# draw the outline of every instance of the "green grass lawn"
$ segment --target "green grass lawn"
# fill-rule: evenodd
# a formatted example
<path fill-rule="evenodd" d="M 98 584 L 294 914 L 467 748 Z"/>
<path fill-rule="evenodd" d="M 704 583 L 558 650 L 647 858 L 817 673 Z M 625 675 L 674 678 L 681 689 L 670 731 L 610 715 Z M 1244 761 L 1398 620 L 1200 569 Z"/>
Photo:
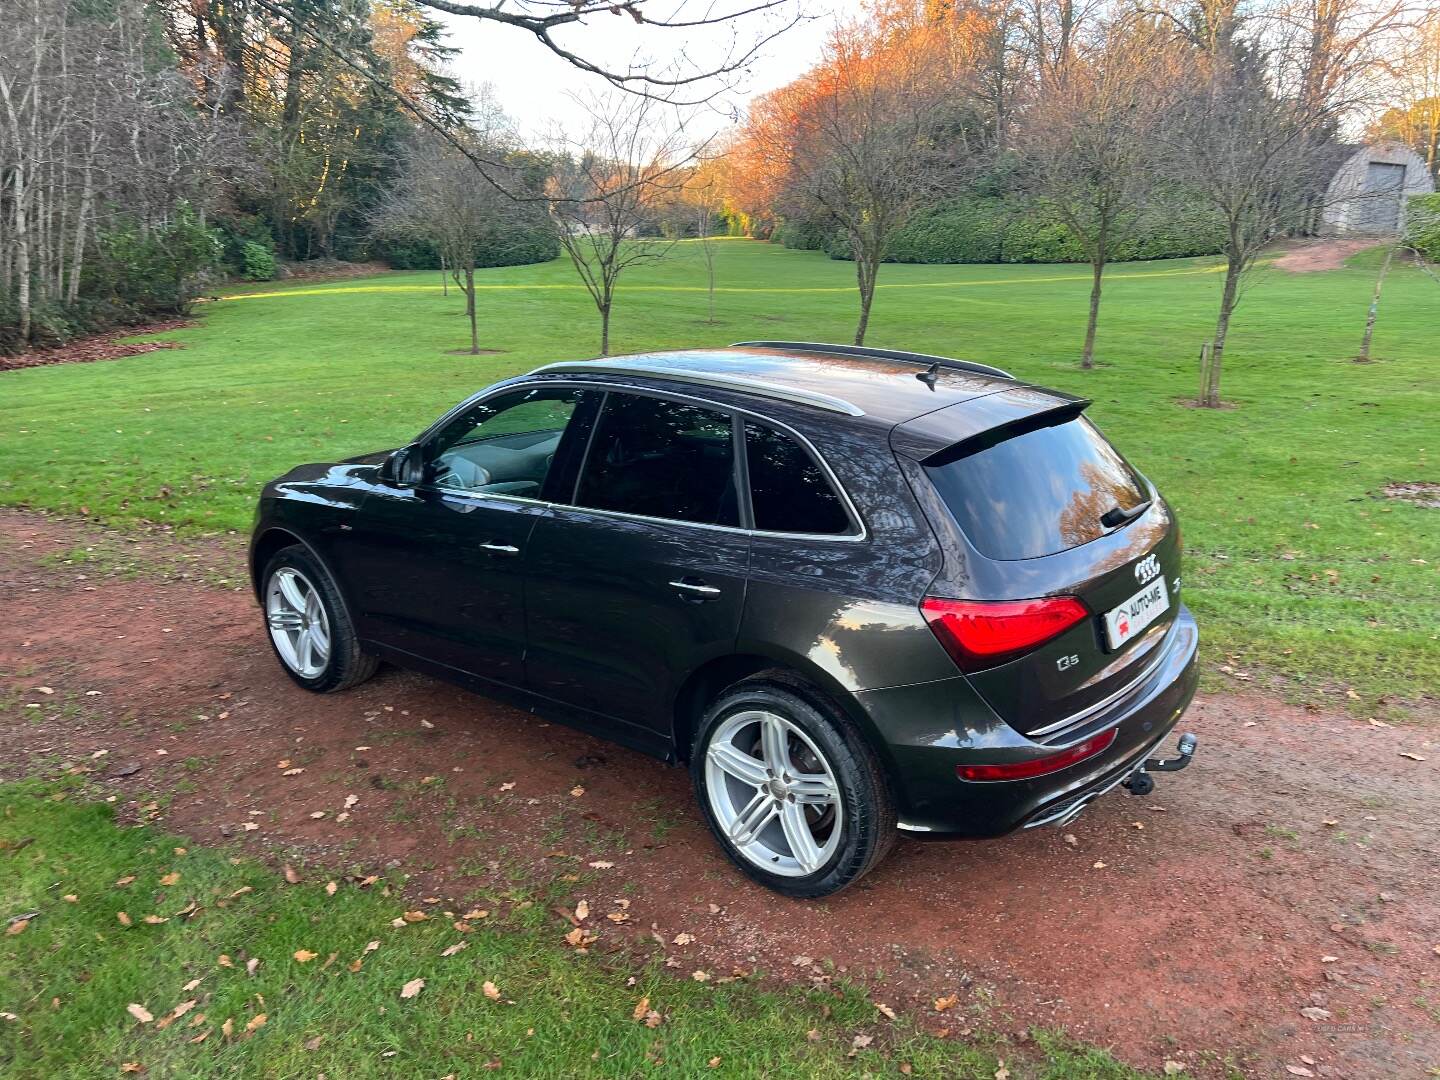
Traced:
<path fill-rule="evenodd" d="M 1201 621 L 1211 682 L 1275 681 L 1296 697 L 1326 697 L 1369 715 L 1404 714 L 1389 702 L 1434 693 L 1440 684 L 1438 513 L 1380 497 L 1386 483 L 1440 479 L 1433 460 L 1440 447 L 1440 285 L 1408 265 L 1397 265 L 1387 283 L 1370 366 L 1354 364 L 1379 254 L 1372 250 L 1341 271 L 1301 274 L 1262 269 L 1248 285 L 1232 333 L 1222 390 L 1235 408 L 1204 412 L 1176 404 L 1195 391 L 1197 347 L 1211 329 L 1220 283 L 1214 259 L 1118 265 L 1109 273 L 1099 341 L 1100 369 L 1085 373 L 1075 365 L 1088 291 L 1088 270 L 1077 266 L 886 266 L 868 339 L 872 344 L 951 354 L 1001 364 L 1024 378 L 1093 397 L 1093 416 L 1178 507 L 1188 550 L 1186 595 Z M 439 274 L 396 274 L 364 280 L 258 288 L 202 307 L 199 327 L 170 335 L 188 347 L 102 364 L 58 366 L 0 374 L 0 502 L 76 512 L 121 525 L 148 519 L 193 532 L 245 529 L 260 484 L 302 460 L 326 460 L 401 443 L 459 398 L 495 379 L 544 362 L 593 354 L 599 333 L 596 315 L 567 262 L 482 272 L 482 344 L 503 352 L 482 358 L 450 354 L 467 341 L 460 296 L 442 297 Z M 848 341 L 856 307 L 850 265 L 747 240 L 720 242 L 716 322 L 708 322 L 699 246 L 682 243 L 668 261 L 636 270 L 622 285 L 612 334 L 616 351 L 720 344 L 751 337 Z"/>
<path fill-rule="evenodd" d="M 421 905 L 428 918 L 394 927 L 408 906 L 389 881 L 362 884 L 309 867 L 296 885 L 266 867 L 144 828 L 118 829 L 106 805 L 88 803 L 76 782 L 0 784 L 0 917 L 32 915 L 16 934 L 0 931 L 0 1074 L 15 1080 L 58 1080 L 144 1072 L 151 1077 L 477 1077 L 490 1073 L 537 1077 L 738 1076 L 848 1077 L 890 1075 L 993 1078 L 1005 1062 L 1015 1080 L 1138 1080 L 1138 1075 L 1099 1051 L 1076 1048 L 1042 1032 L 1020 1052 L 1000 1040 L 934 1036 L 902 1017 L 891 1021 L 858 989 L 768 990 L 722 971 L 698 982 L 689 971 L 671 972 L 655 957 L 578 951 L 561 941 L 566 928 L 540 903 L 497 897 L 476 900 L 488 914 L 453 927 L 468 908 Z M 955 1031 L 974 1023 L 967 1003 L 928 1022 Z M 402 996 L 413 980 L 424 980 L 417 993 Z"/>

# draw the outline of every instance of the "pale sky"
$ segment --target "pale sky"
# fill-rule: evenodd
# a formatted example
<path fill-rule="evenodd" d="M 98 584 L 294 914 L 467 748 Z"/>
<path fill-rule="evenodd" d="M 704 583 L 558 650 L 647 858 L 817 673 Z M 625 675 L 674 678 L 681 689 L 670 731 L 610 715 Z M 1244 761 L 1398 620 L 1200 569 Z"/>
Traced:
<path fill-rule="evenodd" d="M 524 31 L 476 19 L 435 12 L 450 31 L 449 42 L 461 50 L 453 66 L 455 75 L 467 84 L 491 83 L 501 106 L 527 134 L 543 134 L 555 123 L 574 122 L 580 113 L 566 94 L 604 88 L 603 80 L 581 72 L 555 56 Z M 730 46 L 730 29 L 715 26 L 698 33 L 661 30 L 636 25 L 628 16 L 605 14 L 591 16 L 585 23 L 558 31 L 554 38 L 567 49 L 622 69 L 634 54 L 667 59 L 683 48 L 690 51 L 697 65 L 714 66 Z M 862 0 L 805 0 L 804 12 L 812 18 L 781 35 L 756 58 L 738 90 L 719 103 L 726 110 L 742 110 L 749 98 L 785 84 L 815 64 L 834 21 L 858 14 Z M 764 34 L 764 15 L 738 21 L 733 31 L 750 43 Z M 724 126 L 724 118 L 715 116 L 715 129 Z"/>

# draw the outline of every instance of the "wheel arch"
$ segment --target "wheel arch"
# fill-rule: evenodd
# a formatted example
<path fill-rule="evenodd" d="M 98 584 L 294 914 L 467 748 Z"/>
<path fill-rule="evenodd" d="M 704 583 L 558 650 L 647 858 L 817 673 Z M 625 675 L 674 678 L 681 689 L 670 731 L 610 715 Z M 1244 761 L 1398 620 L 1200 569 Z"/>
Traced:
<path fill-rule="evenodd" d="M 250 549 L 250 567 L 253 592 L 258 602 L 263 603 L 261 576 L 266 565 L 277 552 L 291 546 L 300 546 L 327 574 L 352 626 L 358 626 L 355 622 L 353 605 L 347 584 L 334 571 L 329 562 L 315 546 L 298 533 L 284 526 L 270 525 L 255 536 Z"/>
<path fill-rule="evenodd" d="M 875 756 L 885 777 L 893 786 L 895 775 L 894 762 L 883 739 L 871 718 L 850 693 L 823 670 L 799 657 L 780 657 L 754 652 L 741 652 L 713 658 L 690 673 L 675 694 L 673 708 L 673 753 L 678 763 L 687 764 L 695 735 L 706 709 L 729 686 L 762 673 L 773 673 L 775 680 L 793 693 L 837 710 L 851 722 L 863 743 Z"/>

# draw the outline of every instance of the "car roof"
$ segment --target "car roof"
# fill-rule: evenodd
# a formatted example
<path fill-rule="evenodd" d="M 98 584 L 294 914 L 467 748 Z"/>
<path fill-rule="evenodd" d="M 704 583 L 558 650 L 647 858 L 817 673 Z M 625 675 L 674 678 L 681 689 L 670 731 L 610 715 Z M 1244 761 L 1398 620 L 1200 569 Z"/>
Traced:
<path fill-rule="evenodd" d="M 769 343 L 724 348 L 652 352 L 543 366 L 530 374 L 576 374 L 629 376 L 707 386 L 785 400 L 855 417 L 869 416 L 892 425 L 972 399 L 1023 386 L 1004 373 L 978 365 L 972 370 L 961 361 L 910 354 L 860 351 L 844 346 Z"/>

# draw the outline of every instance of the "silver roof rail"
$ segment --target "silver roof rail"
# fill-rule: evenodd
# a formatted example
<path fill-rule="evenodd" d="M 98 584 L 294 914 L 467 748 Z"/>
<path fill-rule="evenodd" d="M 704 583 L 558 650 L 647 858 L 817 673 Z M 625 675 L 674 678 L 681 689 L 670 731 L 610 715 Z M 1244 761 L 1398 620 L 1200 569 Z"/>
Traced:
<path fill-rule="evenodd" d="M 769 398 L 803 404 L 833 412 L 857 417 L 866 415 L 864 410 L 852 403 L 841 398 L 819 392 L 765 382 L 752 377 L 696 370 L 659 363 L 650 363 L 638 358 L 620 363 L 609 363 L 599 360 L 552 363 L 535 369 L 528 374 L 601 374 L 651 377 L 744 392 Z"/>
<path fill-rule="evenodd" d="M 913 352 L 872 348 L 860 346 L 788 341 L 748 341 L 735 343 L 732 347 L 772 348 L 801 352 L 819 352 L 835 354 L 878 358 L 926 366 L 938 363 L 940 367 L 1013 380 L 1017 377 L 997 367 L 976 362 Z"/>

